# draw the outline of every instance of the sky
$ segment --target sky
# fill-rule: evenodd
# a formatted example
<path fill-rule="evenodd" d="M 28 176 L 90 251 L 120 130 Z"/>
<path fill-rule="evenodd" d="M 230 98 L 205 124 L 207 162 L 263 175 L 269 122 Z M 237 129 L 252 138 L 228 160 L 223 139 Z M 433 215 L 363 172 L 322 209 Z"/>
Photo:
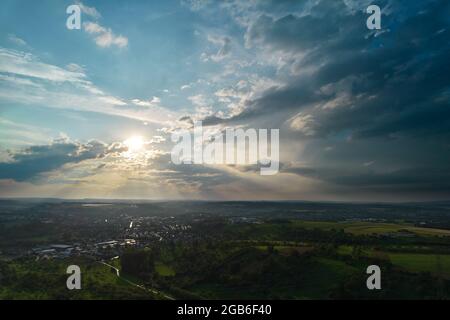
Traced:
<path fill-rule="evenodd" d="M 123 199 L 399 201 L 450 200 L 450 2 L 446 0 L 248 0 L 106 1 L 2 0 L 0 14 L 0 197 L 118 198 Z M 180 129 L 191 130 L 194 121 L 201 121 L 206 131 L 221 132 L 227 128 L 280 129 L 279 174 L 261 177 L 258 165 L 227 165 L 175 164 L 171 162 L 172 133 Z M 381 7 L 381 30 L 368 30 L 366 7 L 372 4 Z M 81 7 L 81 29 L 68 29 L 66 8 L 74 3 Z"/>

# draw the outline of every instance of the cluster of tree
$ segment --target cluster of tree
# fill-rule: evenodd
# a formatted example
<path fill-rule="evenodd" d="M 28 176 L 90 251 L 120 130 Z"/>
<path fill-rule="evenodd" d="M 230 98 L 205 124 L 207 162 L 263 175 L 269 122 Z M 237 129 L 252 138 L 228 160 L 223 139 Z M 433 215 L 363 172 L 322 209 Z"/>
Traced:
<path fill-rule="evenodd" d="M 164 291 L 171 292 L 174 296 L 188 299 L 200 296 L 206 298 L 293 298 L 376 299 L 437 299 L 450 297 L 450 281 L 425 273 L 407 273 L 393 266 L 387 254 L 382 250 L 376 250 L 369 255 L 365 250 L 366 246 L 354 245 L 352 251 L 345 255 L 338 253 L 336 243 L 316 243 L 313 250 L 304 251 L 288 250 L 281 251 L 267 240 L 255 241 L 218 242 L 212 241 L 187 245 L 173 245 L 161 248 L 164 256 L 171 256 L 171 264 L 176 270 L 176 275 L 162 280 Z M 368 290 L 366 284 L 367 276 L 366 267 L 375 264 L 382 268 L 382 290 Z M 290 243 L 279 243 L 285 249 Z"/>
<path fill-rule="evenodd" d="M 384 270 L 382 275 L 381 282 L 382 290 L 368 290 L 366 286 L 366 281 L 367 275 L 363 274 L 355 274 L 348 280 L 339 284 L 330 294 L 330 298 L 337 299 L 384 299 L 382 300 L 397 299 L 419 300 L 426 299 L 450 299 L 450 281 L 436 278 L 427 273 L 413 274 L 391 268 L 388 270 Z"/>
<path fill-rule="evenodd" d="M 130 249 L 124 252 L 121 257 L 121 269 L 123 273 L 131 275 L 147 280 L 150 278 L 152 278 L 155 272 L 155 261 L 157 257 L 155 250 L 148 249 L 141 249 L 143 250 L 135 249 Z"/>

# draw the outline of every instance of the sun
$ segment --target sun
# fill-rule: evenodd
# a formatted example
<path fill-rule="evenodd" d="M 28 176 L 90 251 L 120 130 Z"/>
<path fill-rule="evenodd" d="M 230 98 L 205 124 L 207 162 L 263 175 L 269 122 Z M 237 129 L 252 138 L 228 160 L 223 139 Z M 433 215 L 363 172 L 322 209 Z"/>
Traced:
<path fill-rule="evenodd" d="M 142 151 L 144 147 L 144 140 L 142 136 L 133 136 L 124 141 L 124 143 L 127 147 L 129 152 L 135 153 L 138 152 Z"/>

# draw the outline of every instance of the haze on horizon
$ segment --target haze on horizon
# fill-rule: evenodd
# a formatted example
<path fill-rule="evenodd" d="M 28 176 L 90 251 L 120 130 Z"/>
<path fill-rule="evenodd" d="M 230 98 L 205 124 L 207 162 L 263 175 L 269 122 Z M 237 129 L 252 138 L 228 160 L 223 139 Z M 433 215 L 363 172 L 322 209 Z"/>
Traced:
<path fill-rule="evenodd" d="M 4 0 L 0 7 L 0 197 L 24 197 L 124 199 L 282 200 L 379 201 L 425 201 L 450 199 L 450 2 L 445 0 L 381 0 L 376 2 L 382 9 L 382 30 L 367 30 L 366 25 L 368 0 L 240 1 L 179 0 L 110 2 L 106 1 L 46 1 Z M 232 128 L 280 128 L 280 173 L 261 177 L 258 166 L 226 165 L 175 165 L 170 161 L 171 133 L 180 128 L 188 129 L 199 119 L 210 133 Z M 66 8 L 74 2 L 82 8 L 82 30 L 66 29 Z"/>

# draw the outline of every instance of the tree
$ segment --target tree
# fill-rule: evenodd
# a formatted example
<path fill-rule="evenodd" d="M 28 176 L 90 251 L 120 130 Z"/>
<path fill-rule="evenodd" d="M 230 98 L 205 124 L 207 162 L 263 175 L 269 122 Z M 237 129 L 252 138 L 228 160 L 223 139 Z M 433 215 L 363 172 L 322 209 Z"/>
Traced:
<path fill-rule="evenodd" d="M 154 273 L 155 269 L 154 265 L 155 261 L 153 252 L 150 250 L 138 250 L 132 249 L 125 252 L 121 257 L 121 267 L 123 272 L 132 275 L 140 277 L 145 277 Z"/>

